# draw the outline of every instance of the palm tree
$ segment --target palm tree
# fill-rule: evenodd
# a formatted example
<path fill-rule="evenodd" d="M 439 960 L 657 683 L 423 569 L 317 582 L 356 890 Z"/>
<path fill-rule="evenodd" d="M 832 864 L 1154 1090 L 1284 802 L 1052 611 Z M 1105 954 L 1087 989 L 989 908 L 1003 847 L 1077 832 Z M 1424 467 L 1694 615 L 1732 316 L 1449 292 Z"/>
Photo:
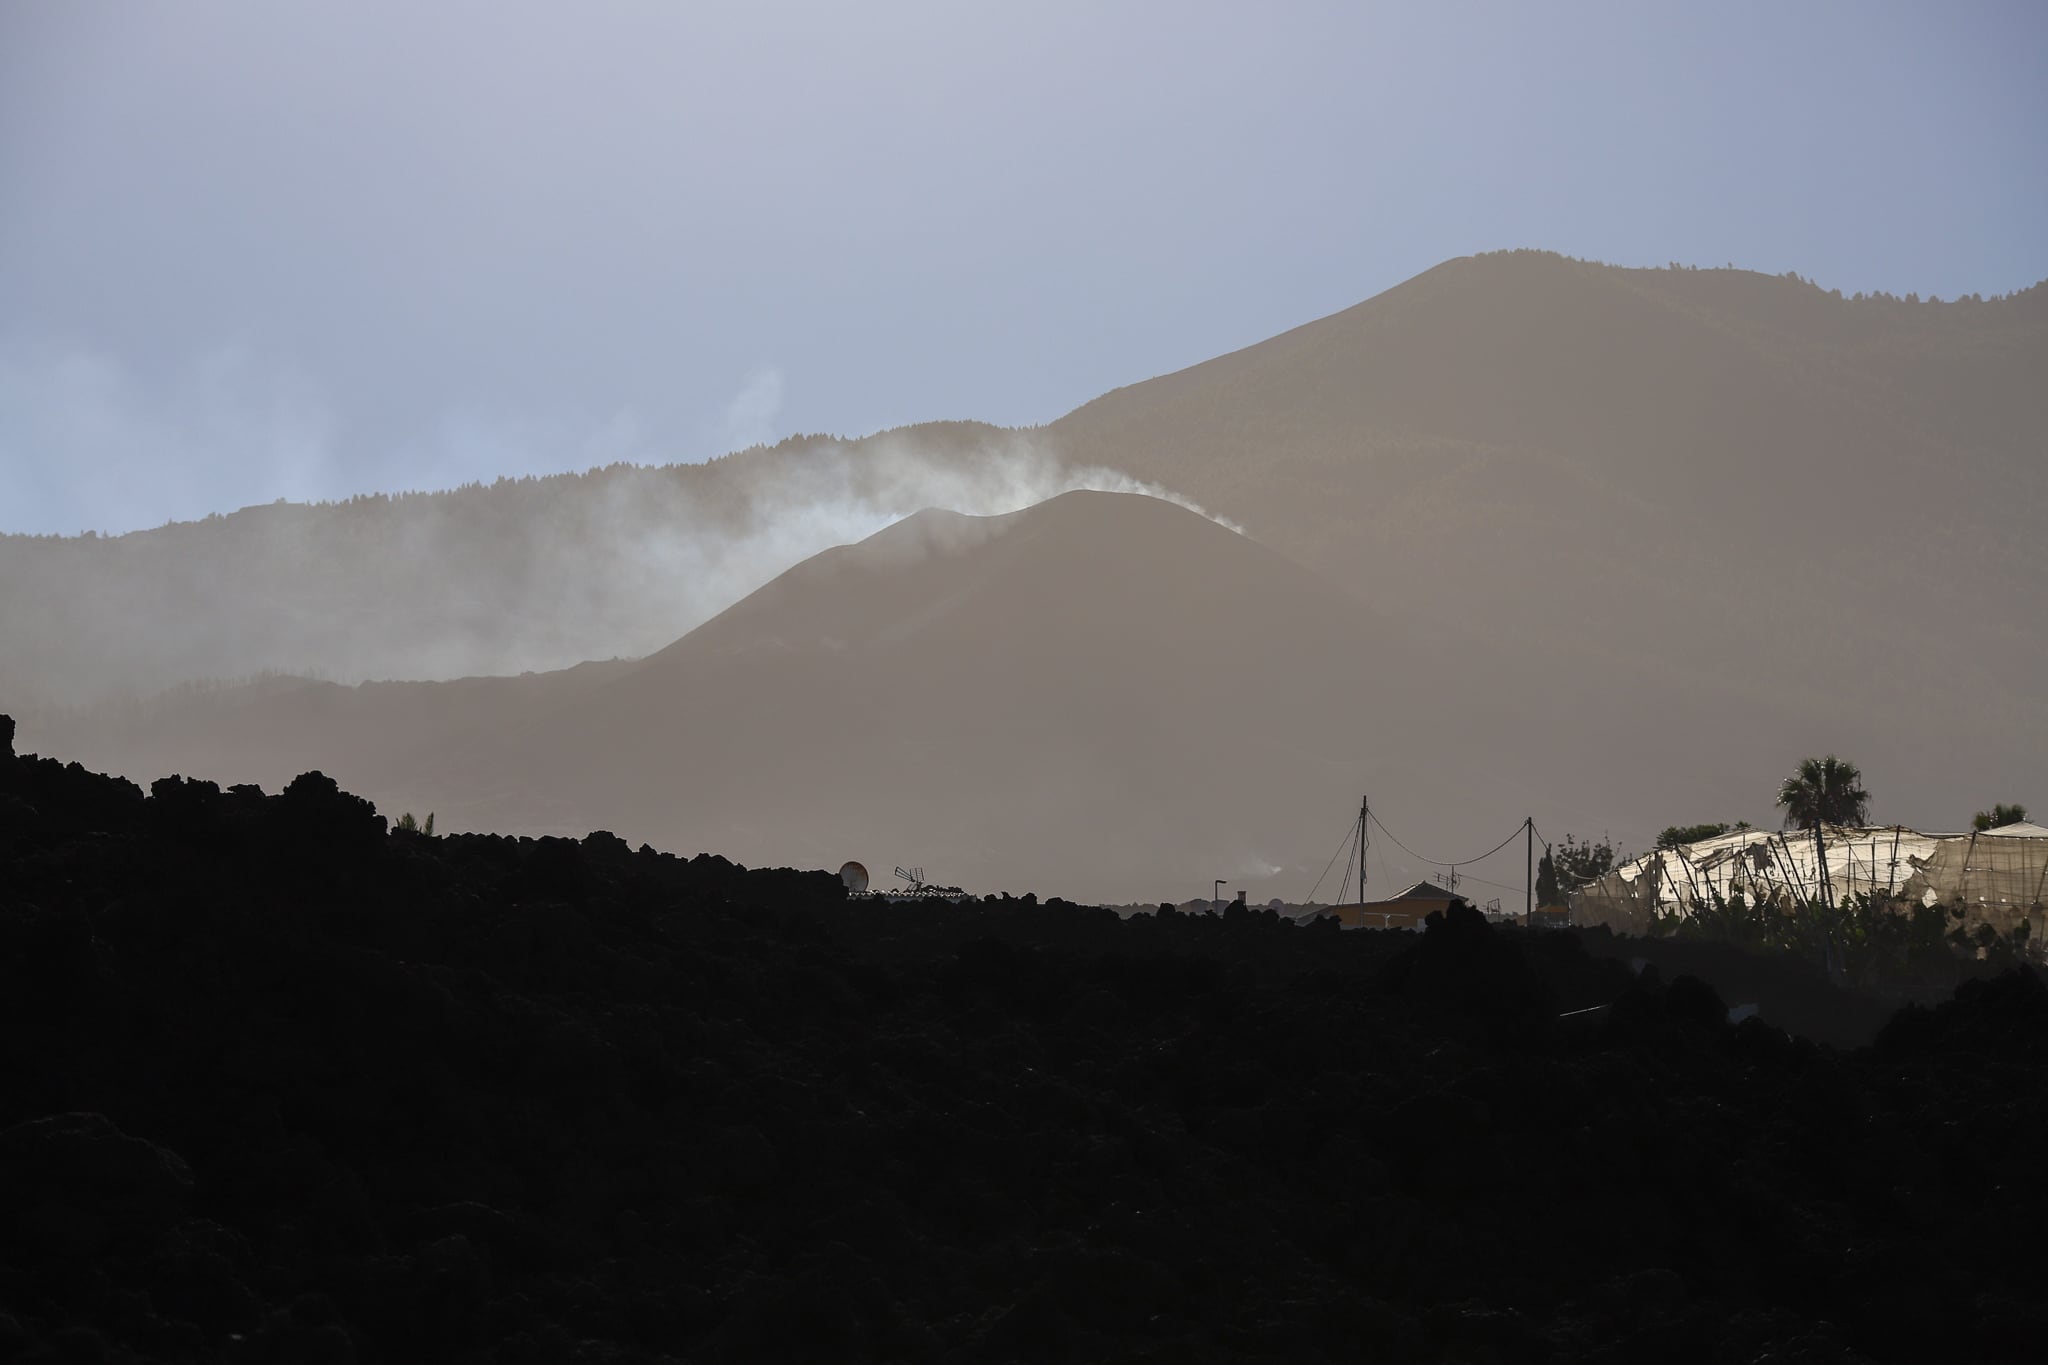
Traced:
<path fill-rule="evenodd" d="M 1785 809 L 1784 828 L 1814 829 L 1823 824 L 1857 826 L 1868 824 L 1869 793 L 1862 788 L 1860 768 L 1829 753 L 1823 758 L 1805 758 L 1795 773 L 1781 783 L 1776 803 Z"/>
<path fill-rule="evenodd" d="M 1974 818 L 1974 829 L 1980 832 L 2028 821 L 2029 816 L 2027 809 L 2021 804 L 1998 803 L 1988 811 L 1977 812 Z"/>

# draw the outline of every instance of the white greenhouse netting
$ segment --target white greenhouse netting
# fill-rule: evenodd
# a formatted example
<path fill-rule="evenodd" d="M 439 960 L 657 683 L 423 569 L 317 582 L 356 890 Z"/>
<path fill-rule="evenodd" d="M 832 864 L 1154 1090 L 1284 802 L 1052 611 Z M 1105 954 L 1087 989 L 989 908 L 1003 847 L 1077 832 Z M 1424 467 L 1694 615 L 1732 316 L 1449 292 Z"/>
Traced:
<path fill-rule="evenodd" d="M 1906 905 L 1959 905 L 1970 919 L 2009 929 L 2020 919 L 2040 918 L 2048 886 L 2048 827 L 2016 825 L 1979 833 L 1928 834 L 1896 826 L 1777 832 L 1742 830 L 1632 860 L 1568 896 L 1574 925 L 1606 925 L 1618 932 L 1646 933 L 1657 917 L 1682 915 L 1740 894 L 1751 903 L 1774 900 L 1787 906 L 1818 901 L 1833 904 L 1864 894 Z"/>

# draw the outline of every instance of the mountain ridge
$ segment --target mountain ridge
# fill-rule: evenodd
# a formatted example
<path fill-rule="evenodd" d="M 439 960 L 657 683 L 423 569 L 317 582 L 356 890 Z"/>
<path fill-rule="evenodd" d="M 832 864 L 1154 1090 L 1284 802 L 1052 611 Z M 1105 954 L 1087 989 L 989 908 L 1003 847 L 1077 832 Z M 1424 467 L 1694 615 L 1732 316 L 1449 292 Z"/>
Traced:
<path fill-rule="evenodd" d="M 437 810 L 441 829 L 583 834 L 597 827 L 673 849 L 717 851 L 745 862 L 923 861 L 951 879 L 988 888 L 1026 884 L 1135 900 L 1159 894 L 1163 869 L 1204 858 L 1246 879 L 1301 874 L 1327 815 L 1365 762 L 1419 804 L 1450 805 L 1451 785 L 1430 773 L 1426 734 L 1413 728 L 1377 736 L 1342 733 L 1362 697 L 1403 713 L 1455 681 L 1429 681 L 1414 666 L 1426 643 L 1403 642 L 1404 669 L 1378 670 L 1357 631 L 1377 618 L 1284 557 L 1181 507 L 1138 495 L 1079 491 L 997 518 L 926 515 L 804 562 L 660 652 L 569 687 L 550 678 L 339 689 L 321 696 L 356 712 L 332 723 L 330 774 L 389 809 Z M 161 769 L 280 786 L 284 768 L 204 769 L 205 757 L 233 746 L 174 715 L 156 731 L 192 736 L 184 751 L 159 746 L 146 756 Z M 438 745 L 416 746 L 408 708 L 444 707 L 463 695 L 492 697 L 489 717 Z M 50 735 L 95 761 L 122 757 L 92 733 Z M 240 761 L 269 762 L 260 735 Z"/>
<path fill-rule="evenodd" d="M 2048 482 L 2037 453 L 2048 418 L 2048 291 L 1980 304 L 1837 299 L 1802 281 L 1742 272 L 1626 270 L 1521 253 L 1456 260 L 1339 313 L 1186 370 L 1115 390 L 1028 434 L 959 425 L 842 446 L 797 443 L 724 460 L 712 474 L 627 469 L 565 483 L 581 501 L 556 502 L 547 485 L 487 489 L 443 505 L 447 575 L 427 590 L 392 575 L 378 547 L 416 535 L 343 510 L 309 519 L 346 571 L 313 592 L 258 552 L 233 568 L 313 628 L 371 619 L 393 639 L 487 620 L 562 644 L 576 638 L 562 623 L 609 629 L 619 605 L 719 566 L 677 555 L 670 519 L 684 508 L 700 528 L 768 526 L 775 494 L 795 485 L 857 499 L 882 525 L 933 500 L 890 480 L 908 465 L 958 491 L 993 470 L 1008 495 L 1033 503 L 1019 469 L 1098 469 L 1180 495 L 1245 528 L 1251 540 L 1346 594 L 1358 631 L 1431 642 L 1473 679 L 1457 705 L 1520 719 L 1544 744 L 1503 743 L 1471 761 L 1537 795 L 1548 752 L 1598 767 L 1608 800 L 1559 804 L 1571 819 L 1622 825 L 1651 803 L 1687 806 L 1679 815 L 1766 815 L 1748 803 L 1797 754 L 1836 747 L 1901 796 L 1887 817 L 1935 825 L 2048 767 L 2034 715 L 2048 651 L 2000 586 L 2048 579 Z M 577 540 L 625 527 L 658 552 L 624 573 L 613 541 Z M 135 601 L 193 579 L 135 572 L 112 586 Z M 1447 698 L 1418 698 L 1418 715 L 1450 734 L 1459 715 Z M 199 615 L 184 653 L 201 658 L 227 629 Z M 52 614 L 96 582 L 84 571 L 37 608 Z M 642 624 L 644 654 L 691 634 Z"/>

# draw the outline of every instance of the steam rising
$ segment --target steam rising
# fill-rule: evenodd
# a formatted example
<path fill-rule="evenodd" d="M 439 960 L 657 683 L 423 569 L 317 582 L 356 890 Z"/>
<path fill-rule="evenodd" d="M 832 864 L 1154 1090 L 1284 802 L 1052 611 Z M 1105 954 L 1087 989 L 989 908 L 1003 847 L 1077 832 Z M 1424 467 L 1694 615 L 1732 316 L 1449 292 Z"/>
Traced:
<path fill-rule="evenodd" d="M 1147 493 L 1202 511 L 1168 491 L 1105 468 L 1068 466 L 1032 434 L 965 425 L 917 428 L 851 443 L 803 438 L 704 465 L 616 465 L 579 475 L 501 481 L 448 492 L 255 507 L 203 528 L 182 524 L 110 539 L 0 540 L 0 635 L 26 645 L 0 673 L 0 687 L 26 702 L 146 695 L 175 684 L 283 671 L 346 682 L 386 678 L 433 679 L 560 669 L 588 659 L 640 656 L 663 647 L 802 560 L 833 546 L 858 541 L 927 506 L 980 516 L 1012 512 L 1073 489 Z M 735 420 L 768 421 L 779 380 L 765 371 L 734 406 Z"/>
<path fill-rule="evenodd" d="M 781 370 L 770 367 L 755 371 L 727 406 L 719 449 L 736 450 L 771 444 L 775 439 L 775 420 L 781 408 L 784 385 Z"/>
<path fill-rule="evenodd" d="M 762 473 L 746 463 L 739 516 L 722 515 L 686 495 L 667 497 L 653 514 L 638 501 L 648 490 L 637 480 L 614 485 L 598 510 L 599 522 L 542 549 L 543 556 L 570 562 L 587 552 L 594 539 L 612 544 L 616 559 L 605 596 L 613 601 L 613 623 L 604 640 L 579 636 L 585 643 L 568 648 L 507 641 L 485 667 L 463 671 L 517 671 L 613 654 L 639 655 L 661 647 L 803 560 L 833 546 L 863 540 L 908 515 L 931 506 L 979 517 L 1009 513 L 1077 489 L 1148 494 L 1174 502 L 1241 533 L 1241 528 L 1162 488 L 1100 466 L 1069 468 L 1027 436 L 1005 434 L 985 441 L 968 453 L 882 438 L 850 447 L 839 443 L 810 448 Z M 574 592 L 547 612 L 559 619 L 582 605 Z"/>

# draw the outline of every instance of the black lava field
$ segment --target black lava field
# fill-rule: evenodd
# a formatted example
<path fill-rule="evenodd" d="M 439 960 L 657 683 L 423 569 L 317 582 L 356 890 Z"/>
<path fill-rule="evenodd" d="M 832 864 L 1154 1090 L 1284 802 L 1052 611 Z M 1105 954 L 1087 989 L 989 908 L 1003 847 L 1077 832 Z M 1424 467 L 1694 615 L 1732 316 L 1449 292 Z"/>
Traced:
<path fill-rule="evenodd" d="M 150 790 L 12 750 L 12 722 L 0 722 L 0 1361 L 937 1361 L 2036 1361 L 2048 1350 L 2043 1135 L 2048 1133 L 2048 988 L 2028 970 L 1971 982 L 1935 1008 L 1905 1007 L 1855 1051 L 1742 1021 L 1696 977 L 1630 968 L 1628 945 L 1453 916 L 1414 936 L 1299 927 L 1265 914 L 1135 917 L 1026 897 L 956 907 L 847 903 L 834 877 L 638 851 L 601 832 L 580 841 L 407 835 L 315 773 L 275 795 L 170 778 Z"/>

